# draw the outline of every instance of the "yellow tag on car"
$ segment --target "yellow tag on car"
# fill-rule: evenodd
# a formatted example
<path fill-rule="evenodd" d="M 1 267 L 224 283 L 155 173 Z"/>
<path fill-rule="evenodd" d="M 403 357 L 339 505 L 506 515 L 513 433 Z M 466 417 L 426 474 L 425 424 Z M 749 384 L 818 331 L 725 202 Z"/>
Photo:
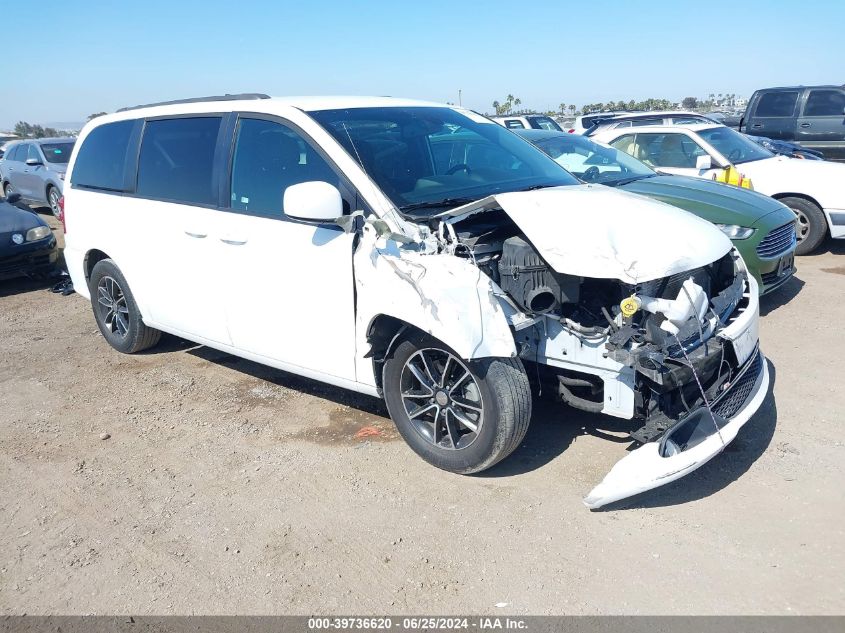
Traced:
<path fill-rule="evenodd" d="M 728 167 L 715 173 L 713 177 L 714 180 L 742 188 L 747 188 L 753 190 L 751 179 L 745 176 L 740 172 L 733 165 L 729 165 Z"/>
<path fill-rule="evenodd" d="M 637 312 L 639 308 L 639 304 L 635 296 L 633 295 L 629 297 L 622 300 L 620 304 L 620 308 L 622 313 L 625 317 L 630 317 Z"/>

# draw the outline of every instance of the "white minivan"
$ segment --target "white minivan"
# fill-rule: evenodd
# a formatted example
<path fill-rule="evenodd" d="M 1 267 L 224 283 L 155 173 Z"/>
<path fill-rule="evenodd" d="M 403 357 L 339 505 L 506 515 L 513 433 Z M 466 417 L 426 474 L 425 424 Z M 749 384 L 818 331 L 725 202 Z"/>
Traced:
<path fill-rule="evenodd" d="M 90 300 L 100 332 L 115 349 L 130 354 L 154 345 L 163 331 L 287 371 L 385 399 L 391 417 L 411 448 L 434 466 L 462 474 L 483 471 L 511 453 L 521 443 L 530 421 L 534 386 L 572 406 L 630 420 L 630 437 L 643 446 L 629 453 L 584 500 L 592 508 L 680 478 L 720 452 L 761 404 L 768 387 L 768 367 L 758 347 L 758 291 L 729 240 L 709 223 L 667 205 L 603 187 L 582 184 L 542 152 L 491 120 L 457 107 L 388 98 L 273 98 L 245 94 L 132 108 L 92 120 L 82 131 L 72 156 L 63 205 L 67 264 L 76 290 Z"/>

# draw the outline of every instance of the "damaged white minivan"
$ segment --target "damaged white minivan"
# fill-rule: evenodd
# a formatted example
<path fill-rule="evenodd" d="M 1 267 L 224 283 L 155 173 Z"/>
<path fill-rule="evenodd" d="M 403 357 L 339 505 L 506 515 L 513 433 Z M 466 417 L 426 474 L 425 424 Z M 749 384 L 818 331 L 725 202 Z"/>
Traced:
<path fill-rule="evenodd" d="M 238 95 L 143 106 L 96 118 L 83 129 L 73 153 L 63 201 L 67 263 L 76 291 L 90 299 L 99 329 L 114 349 L 131 354 L 154 345 L 163 331 L 287 371 L 383 398 L 400 433 L 415 452 L 436 467 L 459 473 L 478 473 L 503 459 L 521 443 L 531 418 L 533 392 L 541 386 L 572 407 L 631 420 L 630 435 L 641 446 L 627 455 L 584 500 L 592 509 L 677 479 L 718 454 L 759 407 L 768 389 L 767 364 L 758 347 L 758 291 L 729 240 L 710 224 L 678 209 L 616 190 L 582 184 L 542 152 L 496 123 L 463 108 L 388 98 L 268 98 L 263 95 Z"/>

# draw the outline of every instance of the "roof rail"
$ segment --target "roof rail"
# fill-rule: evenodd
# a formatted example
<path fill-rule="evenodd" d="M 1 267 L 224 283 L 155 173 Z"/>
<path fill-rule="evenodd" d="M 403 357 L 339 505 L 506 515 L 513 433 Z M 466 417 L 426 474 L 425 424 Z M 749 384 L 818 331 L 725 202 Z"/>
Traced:
<path fill-rule="evenodd" d="M 182 99 L 126 107 L 118 109 L 117 112 L 122 112 L 151 107 L 193 103 L 240 100 L 246 100 L 269 99 L 271 96 L 261 93 L 244 93 L 240 94 L 230 94 Z"/>

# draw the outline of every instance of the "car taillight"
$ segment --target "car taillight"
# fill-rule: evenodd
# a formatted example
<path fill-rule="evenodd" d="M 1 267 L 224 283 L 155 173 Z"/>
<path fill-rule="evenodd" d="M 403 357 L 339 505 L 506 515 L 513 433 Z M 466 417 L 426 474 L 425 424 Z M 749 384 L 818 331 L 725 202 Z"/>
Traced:
<path fill-rule="evenodd" d="M 576 129 L 572 128 L 568 130 L 568 134 L 569 132 L 570 134 L 575 132 L 575 130 Z"/>
<path fill-rule="evenodd" d="M 59 219 L 62 225 L 63 233 L 66 234 L 67 232 L 65 220 L 65 201 L 64 196 L 61 196 L 58 201 L 59 211 Z"/>

